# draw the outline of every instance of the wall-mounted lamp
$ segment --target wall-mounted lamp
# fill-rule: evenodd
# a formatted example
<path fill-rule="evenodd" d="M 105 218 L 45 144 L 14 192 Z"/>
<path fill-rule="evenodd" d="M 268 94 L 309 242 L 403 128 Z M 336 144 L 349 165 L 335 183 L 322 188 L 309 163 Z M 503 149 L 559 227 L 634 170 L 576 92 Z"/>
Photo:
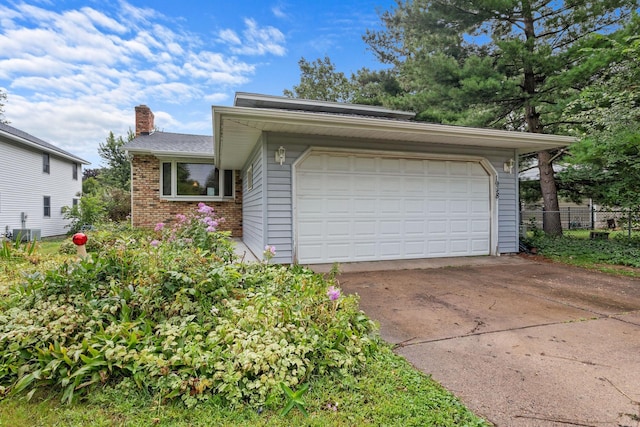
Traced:
<path fill-rule="evenodd" d="M 282 166 L 285 161 L 285 157 L 286 151 L 284 147 L 282 146 L 280 146 L 275 152 L 275 161 L 279 163 Z"/>
<path fill-rule="evenodd" d="M 513 158 L 512 158 L 505 162 L 504 161 L 503 168 L 504 172 L 507 173 L 511 174 L 513 173 L 514 165 L 515 163 Z"/>

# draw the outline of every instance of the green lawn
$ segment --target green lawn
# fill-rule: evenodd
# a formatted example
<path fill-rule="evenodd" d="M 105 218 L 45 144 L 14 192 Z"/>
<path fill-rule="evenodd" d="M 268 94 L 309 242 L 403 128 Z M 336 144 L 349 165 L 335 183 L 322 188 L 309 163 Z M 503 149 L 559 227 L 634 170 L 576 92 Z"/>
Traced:
<path fill-rule="evenodd" d="M 272 426 L 488 426 L 485 422 L 472 414 L 450 393 L 424 375 L 416 371 L 403 359 L 394 354 L 385 346 L 369 363 L 365 373 L 347 380 L 329 377 L 317 379 L 308 393 L 303 396 L 309 416 L 305 417 L 295 409 L 285 416 L 281 416 L 278 411 L 230 410 L 208 402 L 188 410 L 179 404 L 159 404 L 146 395 L 124 395 L 115 390 L 94 391 L 83 403 L 68 405 L 62 404 L 54 394 L 39 392 L 30 403 L 18 397 L 0 401 L 0 426 L 129 426 Z"/>

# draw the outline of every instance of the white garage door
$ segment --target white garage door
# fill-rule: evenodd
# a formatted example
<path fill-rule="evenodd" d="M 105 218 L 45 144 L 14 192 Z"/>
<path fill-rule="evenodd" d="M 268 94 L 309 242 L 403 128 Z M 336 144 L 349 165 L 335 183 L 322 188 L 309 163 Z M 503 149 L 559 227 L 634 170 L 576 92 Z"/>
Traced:
<path fill-rule="evenodd" d="M 490 215 L 490 176 L 479 162 L 396 158 L 355 154 L 327 153 L 313 152 L 296 167 L 295 197 L 297 261 L 304 264 L 459 256 L 486 255 L 490 253 L 491 220 Z"/>

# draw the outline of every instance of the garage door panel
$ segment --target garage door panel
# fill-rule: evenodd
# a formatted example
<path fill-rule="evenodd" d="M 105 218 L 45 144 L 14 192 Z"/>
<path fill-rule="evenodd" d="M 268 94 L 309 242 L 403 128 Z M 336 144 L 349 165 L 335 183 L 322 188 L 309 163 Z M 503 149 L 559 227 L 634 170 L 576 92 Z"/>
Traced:
<path fill-rule="evenodd" d="M 394 174 L 400 169 L 400 160 L 398 159 L 382 158 L 378 158 L 379 167 L 379 171 L 382 172 L 390 172 Z"/>
<path fill-rule="evenodd" d="M 476 162 L 390 158 L 368 155 L 315 153 L 309 156 L 296 168 L 297 257 L 299 262 L 307 263 L 356 261 L 489 254 L 491 224 L 489 191 L 491 182 L 486 171 Z"/>
<path fill-rule="evenodd" d="M 347 197 L 331 197 L 326 199 L 326 208 L 325 213 L 330 216 L 335 215 L 350 215 L 352 210 L 351 205 L 352 200 Z"/>
<path fill-rule="evenodd" d="M 484 220 L 472 220 L 471 223 L 471 231 L 475 233 L 481 233 L 485 234 L 489 233 L 490 229 L 490 221 L 488 218 Z"/>
<path fill-rule="evenodd" d="M 380 227 L 379 234 L 386 237 L 391 237 L 400 238 L 402 234 L 402 225 L 401 221 L 397 220 L 381 220 L 380 223 Z"/>
<path fill-rule="evenodd" d="M 405 228 L 405 235 L 410 236 L 418 235 L 422 236 L 425 235 L 426 230 L 425 229 L 425 220 L 408 220 L 404 222 Z"/>
<path fill-rule="evenodd" d="M 427 245 L 428 251 L 427 255 L 435 257 L 442 256 L 447 256 L 448 253 L 447 248 L 447 240 L 433 240 L 429 239 Z"/>
<path fill-rule="evenodd" d="M 442 234 L 448 232 L 448 223 L 446 220 L 442 219 L 440 220 L 428 220 L 427 223 L 428 224 L 427 231 L 429 235 L 434 234 Z"/>
<path fill-rule="evenodd" d="M 307 237 L 308 240 L 313 239 L 321 239 L 323 235 L 324 231 L 323 222 L 321 221 L 299 221 L 298 226 L 299 233 Z"/>
<path fill-rule="evenodd" d="M 379 243 L 380 249 L 380 256 L 384 259 L 388 259 L 397 257 L 397 255 L 401 253 L 402 246 L 402 242 L 398 240 L 399 241 L 384 241 Z"/>
<path fill-rule="evenodd" d="M 357 197 L 359 198 L 354 198 L 353 208 L 355 213 L 359 215 L 362 214 L 374 214 L 377 209 L 377 199 L 371 198 L 363 198 Z"/>
<path fill-rule="evenodd" d="M 467 220 L 466 219 L 464 220 L 452 220 L 450 223 L 450 229 L 452 233 L 465 233 L 469 232 L 469 224 Z"/>
<path fill-rule="evenodd" d="M 407 215 L 412 216 L 416 215 L 419 216 L 424 216 L 425 212 L 424 199 L 421 198 L 417 199 L 412 197 L 404 199 L 404 211 Z"/>
<path fill-rule="evenodd" d="M 349 234 L 350 232 L 350 220 L 344 220 L 343 221 L 337 220 L 328 220 L 325 226 L 326 228 L 325 235 L 330 238 L 339 238 Z"/>
<path fill-rule="evenodd" d="M 425 250 L 425 244 L 424 240 L 419 240 L 415 241 L 405 241 L 404 250 L 405 255 L 411 257 L 417 257 L 424 256 Z"/>
<path fill-rule="evenodd" d="M 469 215 L 471 210 L 471 204 L 466 200 L 451 200 L 449 206 L 449 212 L 454 215 L 461 214 L 465 216 L 465 217 Z"/>
<path fill-rule="evenodd" d="M 430 176 L 447 175 L 447 161 L 442 161 L 428 160 L 427 163 L 427 171 Z"/>
<path fill-rule="evenodd" d="M 353 232 L 355 238 L 374 238 L 377 234 L 377 221 L 371 220 L 355 220 L 353 226 Z"/>

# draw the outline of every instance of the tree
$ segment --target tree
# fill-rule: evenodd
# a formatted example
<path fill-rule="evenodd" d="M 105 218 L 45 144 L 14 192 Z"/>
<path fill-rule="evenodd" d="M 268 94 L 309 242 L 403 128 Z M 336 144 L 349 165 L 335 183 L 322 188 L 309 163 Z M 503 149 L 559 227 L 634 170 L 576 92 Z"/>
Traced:
<path fill-rule="evenodd" d="M 382 62 L 394 65 L 405 93 L 400 102 L 418 112 L 418 118 L 448 123 L 480 125 L 535 133 L 558 132 L 563 130 L 560 115 L 567 102 L 579 93 L 581 82 L 571 82 L 561 77 L 564 72 L 576 66 L 575 57 L 569 54 L 571 47 L 590 34 L 608 29 L 624 21 L 637 6 L 637 0 L 605 0 L 594 2 L 590 0 L 559 1 L 539 0 L 415 0 L 398 3 L 396 8 L 381 15 L 385 30 L 368 31 L 364 39 Z M 557 194 L 557 187 L 552 165 L 554 152 L 542 151 L 537 154 L 541 191 L 546 209 L 545 232 L 553 235 L 562 234 Z"/>
<path fill-rule="evenodd" d="M 7 93 L 0 89 L 0 123 L 4 124 L 8 124 L 9 123 L 4 117 L 4 107 L 6 103 L 7 97 Z"/>
<path fill-rule="evenodd" d="M 625 28 L 608 37 L 600 36 L 591 38 L 584 43 L 579 53 L 588 56 L 595 65 L 590 67 L 593 72 L 590 85 L 582 91 L 578 99 L 571 103 L 565 112 L 567 119 L 576 122 L 575 131 L 582 139 L 571 148 L 571 165 L 559 175 L 562 187 L 572 195 L 592 198 L 595 202 L 609 206 L 625 207 L 631 209 L 640 209 L 640 193 L 637 186 L 640 181 L 640 92 L 638 88 L 640 73 L 638 62 L 640 55 L 640 18 L 636 15 Z"/>
<path fill-rule="evenodd" d="M 103 144 L 99 144 L 98 152 L 107 165 L 100 173 L 99 178 L 106 184 L 120 189 L 126 191 L 130 191 L 130 183 L 131 167 L 130 162 L 126 154 L 122 148 L 125 143 L 131 141 L 136 135 L 129 129 L 126 142 L 121 135 L 117 139 L 111 131 Z"/>
<path fill-rule="evenodd" d="M 327 55 L 322 59 L 317 59 L 310 64 L 303 56 L 298 62 L 301 72 L 300 84 L 294 86 L 292 91 L 285 89 L 283 92 L 285 96 L 292 98 L 301 98 L 306 99 L 339 102 L 350 102 L 353 97 L 353 89 L 347 77 L 341 72 L 337 72 L 334 65 Z"/>
<path fill-rule="evenodd" d="M 292 90 L 285 89 L 283 92 L 286 97 L 337 102 L 343 102 L 370 105 L 391 105 L 393 100 L 402 90 L 396 78 L 393 69 L 387 70 L 372 71 L 367 68 L 362 68 L 347 78 L 343 72 L 336 71 L 335 66 L 326 55 L 323 59 L 317 59 L 310 64 L 304 57 L 299 62 L 301 76 L 299 85 L 295 85 Z"/>

